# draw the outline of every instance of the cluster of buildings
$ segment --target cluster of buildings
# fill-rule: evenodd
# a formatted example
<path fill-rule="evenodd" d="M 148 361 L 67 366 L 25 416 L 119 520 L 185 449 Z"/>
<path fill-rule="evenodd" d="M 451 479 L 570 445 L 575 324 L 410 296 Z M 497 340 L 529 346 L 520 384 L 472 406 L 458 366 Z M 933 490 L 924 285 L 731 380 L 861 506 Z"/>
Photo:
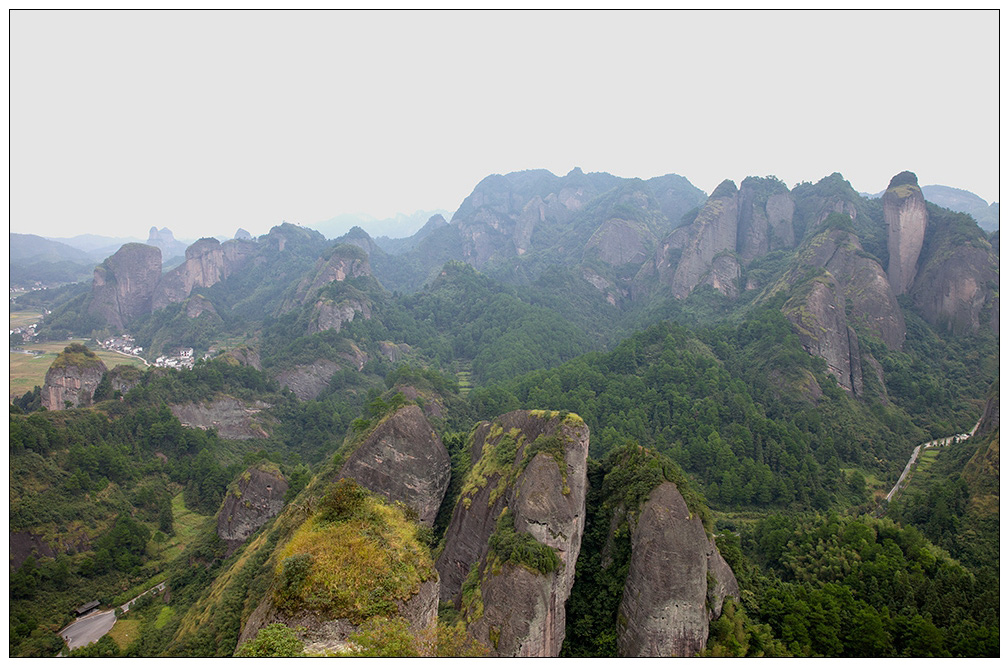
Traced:
<path fill-rule="evenodd" d="M 182 348 L 174 350 L 171 355 L 161 355 L 155 359 L 154 365 L 158 367 L 166 367 L 176 369 L 192 369 L 195 361 L 193 348 Z"/>
<path fill-rule="evenodd" d="M 112 337 L 106 340 L 98 340 L 98 345 L 104 349 L 121 353 L 128 355 L 141 356 L 143 351 L 143 347 L 135 345 L 135 340 L 131 335 L 123 334 L 123 335 Z"/>
<path fill-rule="evenodd" d="M 10 336 L 20 335 L 23 342 L 30 342 L 36 334 L 37 323 L 33 323 L 24 328 L 19 327 L 9 330 Z"/>

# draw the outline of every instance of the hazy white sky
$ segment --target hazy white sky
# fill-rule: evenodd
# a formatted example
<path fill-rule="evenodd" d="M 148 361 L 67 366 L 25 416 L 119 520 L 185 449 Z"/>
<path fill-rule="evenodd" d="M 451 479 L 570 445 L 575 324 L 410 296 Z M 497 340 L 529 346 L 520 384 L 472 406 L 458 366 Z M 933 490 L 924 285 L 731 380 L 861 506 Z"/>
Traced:
<path fill-rule="evenodd" d="M 724 178 L 774 174 L 791 186 L 839 171 L 860 191 L 879 192 L 899 170 L 914 170 L 923 184 L 944 184 L 971 190 L 989 201 L 998 200 L 998 14 L 994 11 L 948 12 L 440 12 L 14 12 L 10 16 L 10 228 L 14 232 L 63 237 L 85 232 L 145 238 L 151 225 L 170 227 L 178 238 L 233 234 L 241 226 L 257 236 L 283 220 L 309 225 L 347 211 L 383 217 L 419 209 L 456 208 L 483 176 L 540 167 L 562 175 L 573 167 L 641 178 L 677 172 L 708 193 Z"/>

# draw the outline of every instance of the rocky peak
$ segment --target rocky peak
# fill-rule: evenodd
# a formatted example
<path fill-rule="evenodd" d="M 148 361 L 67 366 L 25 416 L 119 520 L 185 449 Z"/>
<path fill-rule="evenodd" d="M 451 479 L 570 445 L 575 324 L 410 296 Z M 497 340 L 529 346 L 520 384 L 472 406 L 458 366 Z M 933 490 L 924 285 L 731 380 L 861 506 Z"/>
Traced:
<path fill-rule="evenodd" d="M 895 294 L 900 295 L 909 291 L 917 272 L 917 264 L 923 244 L 928 222 L 928 217 L 925 199 L 917 183 L 917 176 L 907 170 L 893 177 L 882 199 L 883 210 L 888 232 L 889 259 L 888 270 L 889 280 Z"/>
<path fill-rule="evenodd" d="M 408 405 L 395 411 L 381 422 L 347 458 L 340 472 L 340 476 L 353 479 L 362 486 L 393 501 L 401 501 L 417 512 L 421 523 L 431 526 L 447 490 L 451 472 L 451 462 L 446 449 L 419 407 L 415 405 Z"/>
<path fill-rule="evenodd" d="M 777 249 L 791 249 L 795 243 L 793 220 L 795 209 L 794 200 L 784 183 L 772 177 L 764 178 L 747 177 L 743 182 L 739 192 L 737 249 L 740 259 L 746 263 Z"/>
<path fill-rule="evenodd" d="M 246 230 L 242 228 L 238 228 L 234 235 L 234 240 L 253 240 L 252 235 Z"/>
<path fill-rule="evenodd" d="M 635 523 L 631 522 L 631 559 L 619 612 L 621 619 L 616 630 L 620 657 L 688 657 L 698 654 L 706 645 L 710 619 L 719 616 L 724 599 L 729 596 L 739 599 L 739 588 L 733 573 L 718 551 L 712 539 L 707 536 L 700 518 L 691 514 L 675 483 L 665 481 L 652 490 Z"/>
<path fill-rule="evenodd" d="M 237 272 L 256 251 L 255 243 L 243 240 L 233 240 L 222 243 L 215 238 L 201 238 L 186 249 L 184 262 L 163 276 L 158 283 L 152 305 L 154 311 L 174 302 L 180 302 L 186 299 L 195 288 L 208 288 Z"/>
<path fill-rule="evenodd" d="M 161 250 L 156 247 L 137 243 L 127 243 L 95 269 L 88 313 L 96 316 L 111 328 L 121 330 L 136 317 L 150 312 L 156 287 L 161 276 Z"/>
<path fill-rule="evenodd" d="M 671 279 L 671 291 L 676 298 L 685 298 L 697 285 L 710 268 L 714 257 L 726 251 L 736 251 L 738 223 L 738 199 L 736 185 L 729 179 L 719 185 L 703 207 L 694 222 L 688 227 L 674 231 L 670 238 L 681 235 L 682 252 Z M 659 276 L 663 266 L 659 263 Z"/>
<path fill-rule="evenodd" d="M 263 461 L 249 468 L 230 486 L 217 514 L 217 532 L 219 537 L 228 543 L 228 555 L 271 518 L 279 514 L 283 507 L 285 494 L 288 488 L 288 482 L 275 464 Z"/>
<path fill-rule="evenodd" d="M 91 405 L 94 393 L 107 369 L 103 362 L 94 353 L 81 344 L 73 343 L 65 348 L 56 358 L 47 371 L 41 395 L 42 406 L 49 410 L 60 410 Z"/>
<path fill-rule="evenodd" d="M 517 411 L 478 425 L 470 436 L 472 468 L 467 475 L 445 537 L 445 547 L 436 564 L 442 583 L 441 599 L 461 609 L 470 635 L 490 647 L 492 656 L 557 656 L 565 633 L 564 607 L 572 585 L 584 527 L 588 430 L 579 416 L 555 412 Z M 525 558 L 532 551 L 537 552 L 533 561 Z"/>

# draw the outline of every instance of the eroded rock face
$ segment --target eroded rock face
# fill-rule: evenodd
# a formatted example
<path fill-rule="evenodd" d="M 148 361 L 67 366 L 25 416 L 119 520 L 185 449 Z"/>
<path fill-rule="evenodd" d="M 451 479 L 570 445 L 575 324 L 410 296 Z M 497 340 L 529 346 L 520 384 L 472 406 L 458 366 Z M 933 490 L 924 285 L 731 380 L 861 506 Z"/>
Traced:
<path fill-rule="evenodd" d="M 308 329 L 308 334 L 329 330 L 339 332 L 343 325 L 352 322 L 359 313 L 366 320 L 371 319 L 371 308 L 369 302 L 353 299 L 343 300 L 337 303 L 330 299 L 323 299 L 316 302 Z"/>
<path fill-rule="evenodd" d="M 216 238 L 202 238 L 186 249 L 184 262 L 163 276 L 159 282 L 153 298 L 153 309 L 157 310 L 175 302 L 181 302 L 188 298 L 193 289 L 198 287 L 207 288 L 225 279 L 239 270 L 256 253 L 256 244 L 246 240 L 231 240 L 222 244 Z"/>
<path fill-rule="evenodd" d="M 324 286 L 332 282 L 341 282 L 349 278 L 371 275 L 370 264 L 367 253 L 355 245 L 344 244 L 336 246 L 328 256 L 318 260 L 314 273 L 305 279 L 298 287 L 298 296 L 303 299 L 309 297 Z"/>
<path fill-rule="evenodd" d="M 230 439 L 264 439 L 269 437 L 262 411 L 269 408 L 269 404 L 259 401 L 248 403 L 232 397 L 222 397 L 206 403 L 171 404 L 170 409 L 183 425 L 202 429 L 216 429 L 220 437 Z"/>
<path fill-rule="evenodd" d="M 828 276 L 815 279 L 805 288 L 786 302 L 782 310 L 795 329 L 802 345 L 808 353 L 821 357 L 826 361 L 828 369 L 836 378 L 841 387 L 855 395 L 863 394 L 863 377 L 861 372 L 860 353 L 856 333 L 848 326 L 844 306 L 845 302 L 841 287 L 833 277 Z"/>
<path fill-rule="evenodd" d="M 368 355 L 351 342 L 347 351 L 340 354 L 342 362 L 326 359 L 320 359 L 309 365 L 300 365 L 278 372 L 275 377 L 280 384 L 289 388 L 300 400 L 308 400 L 315 399 L 327 388 L 334 373 L 343 367 L 350 366 L 358 371 L 362 370 L 368 359 Z"/>
<path fill-rule="evenodd" d="M 800 256 L 800 263 L 825 269 L 842 286 L 845 309 L 850 308 L 852 319 L 859 322 L 878 337 L 891 349 L 901 350 L 906 334 L 905 321 L 894 292 L 881 266 L 876 260 L 865 253 L 856 235 L 842 229 L 831 229 L 812 239 Z"/>
<path fill-rule="evenodd" d="M 612 218 L 603 223 L 590 238 L 585 249 L 586 255 L 597 255 L 599 259 L 613 266 L 622 266 L 628 264 L 642 264 L 652 252 L 657 240 L 651 232 L 642 224 L 622 219 Z"/>
<path fill-rule="evenodd" d="M 418 512 L 420 522 L 428 526 L 432 525 L 448 487 L 451 473 L 451 460 L 440 438 L 430 425 L 420 408 L 414 404 L 399 409 L 381 423 L 347 459 L 340 472 L 340 476 L 354 479 L 362 486 L 393 501 L 401 501 Z"/>
<path fill-rule="evenodd" d="M 111 328 L 122 330 L 133 318 L 152 312 L 152 301 L 161 273 L 161 252 L 159 248 L 137 243 L 127 243 L 95 268 L 89 308 L 89 313 L 96 316 Z"/>
<path fill-rule="evenodd" d="M 999 261 L 991 250 L 971 244 L 966 244 L 954 248 L 945 255 L 936 256 L 923 267 L 914 284 L 911 294 L 915 305 L 923 318 L 931 324 L 957 334 L 977 331 L 981 325 L 981 312 L 989 303 L 992 308 L 989 325 L 995 333 L 999 333 L 999 298 L 996 288 L 990 288 L 999 284 Z"/>
<path fill-rule="evenodd" d="M 741 276 L 741 268 L 738 260 L 734 254 L 726 253 L 718 256 L 713 259 L 709 270 L 700 281 L 699 284 L 708 284 L 728 297 L 733 298 L 737 297 L 739 290 L 738 282 Z"/>
<path fill-rule="evenodd" d="M 228 490 L 217 516 L 217 533 L 220 538 L 228 542 L 230 552 L 235 549 L 271 518 L 279 514 L 284 504 L 284 496 L 288 488 L 288 483 L 279 470 L 266 465 L 257 465 L 246 470 Z"/>
<path fill-rule="evenodd" d="M 696 655 L 706 644 L 711 617 L 719 616 L 724 599 L 729 596 L 739 597 L 738 585 L 731 570 L 705 532 L 699 517 L 691 517 L 685 502 L 673 482 L 664 482 L 653 490 L 643 508 L 631 535 L 632 554 L 619 614 L 625 621 L 620 621 L 616 630 L 620 657 L 686 657 Z M 708 589 L 708 575 L 714 579 L 714 586 Z"/>
<path fill-rule="evenodd" d="M 701 279 L 708 271 L 715 256 L 726 251 L 735 251 L 737 239 L 737 198 L 734 184 L 726 180 L 730 185 L 730 193 L 716 197 L 712 195 L 688 230 L 688 240 L 683 244 L 682 253 L 671 280 L 671 291 L 676 298 L 685 298 L 699 284 Z M 724 188 L 725 182 L 715 192 Z"/>
<path fill-rule="evenodd" d="M 142 379 L 142 372 L 136 367 L 129 365 L 119 365 L 109 370 L 108 374 L 113 392 L 117 390 L 120 394 L 125 395 L 134 387 L 140 383 Z"/>
<path fill-rule="evenodd" d="M 889 259 L 888 270 L 889 280 L 895 294 L 900 295 L 909 291 L 917 271 L 917 262 L 923 245 L 928 219 L 925 199 L 917 183 L 916 174 L 906 171 L 894 176 L 882 198 L 883 210 L 888 232 Z"/>
<path fill-rule="evenodd" d="M 59 354 L 47 371 L 41 393 L 42 406 L 49 410 L 91 406 L 95 390 L 107 370 L 103 362 L 92 353 L 84 350 L 82 345 L 75 343 Z"/>
<path fill-rule="evenodd" d="M 469 634 L 490 647 L 492 656 L 558 656 L 565 632 L 565 603 L 572 585 L 584 527 L 588 430 L 579 417 L 552 412 L 516 411 L 477 426 L 471 437 L 473 468 L 459 497 L 447 532 L 445 547 L 436 564 L 442 583 L 441 600 L 462 606 L 462 585 L 474 565 L 479 576 L 479 610 L 469 607 L 463 608 Z M 562 562 L 554 572 L 543 573 L 516 562 L 502 562 L 488 544 L 504 509 L 513 515 L 515 531 L 552 548 Z M 557 441 L 562 448 L 562 461 L 549 452 L 538 452 L 526 460 L 530 447 L 548 440 Z"/>
<path fill-rule="evenodd" d="M 747 264 L 756 258 L 778 249 L 787 249 L 793 247 L 795 243 L 793 220 L 795 208 L 793 199 L 784 186 L 780 185 L 782 191 L 766 196 L 762 195 L 759 187 L 748 178 L 742 185 L 739 192 L 737 245 L 740 259 Z"/>

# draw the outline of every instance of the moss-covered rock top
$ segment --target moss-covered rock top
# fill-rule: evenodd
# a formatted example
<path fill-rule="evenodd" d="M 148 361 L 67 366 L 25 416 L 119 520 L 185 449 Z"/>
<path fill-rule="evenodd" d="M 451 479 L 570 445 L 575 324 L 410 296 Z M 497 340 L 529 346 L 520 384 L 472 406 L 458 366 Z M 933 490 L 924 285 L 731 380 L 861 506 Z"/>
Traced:
<path fill-rule="evenodd" d="M 80 369 L 100 369 L 103 373 L 107 368 L 97 355 L 82 344 L 75 342 L 64 348 L 54 361 L 51 368 L 59 370 L 72 367 Z"/>
<path fill-rule="evenodd" d="M 347 478 L 331 487 L 314 512 L 295 532 L 280 553 L 273 599 L 278 608 L 292 614 L 306 610 L 326 619 L 346 619 L 358 625 L 375 616 L 393 617 L 397 615 L 399 604 L 408 600 L 419 591 L 421 584 L 436 575 L 430 552 L 419 540 L 419 525 L 407 517 L 401 508 L 386 503 Z"/>

